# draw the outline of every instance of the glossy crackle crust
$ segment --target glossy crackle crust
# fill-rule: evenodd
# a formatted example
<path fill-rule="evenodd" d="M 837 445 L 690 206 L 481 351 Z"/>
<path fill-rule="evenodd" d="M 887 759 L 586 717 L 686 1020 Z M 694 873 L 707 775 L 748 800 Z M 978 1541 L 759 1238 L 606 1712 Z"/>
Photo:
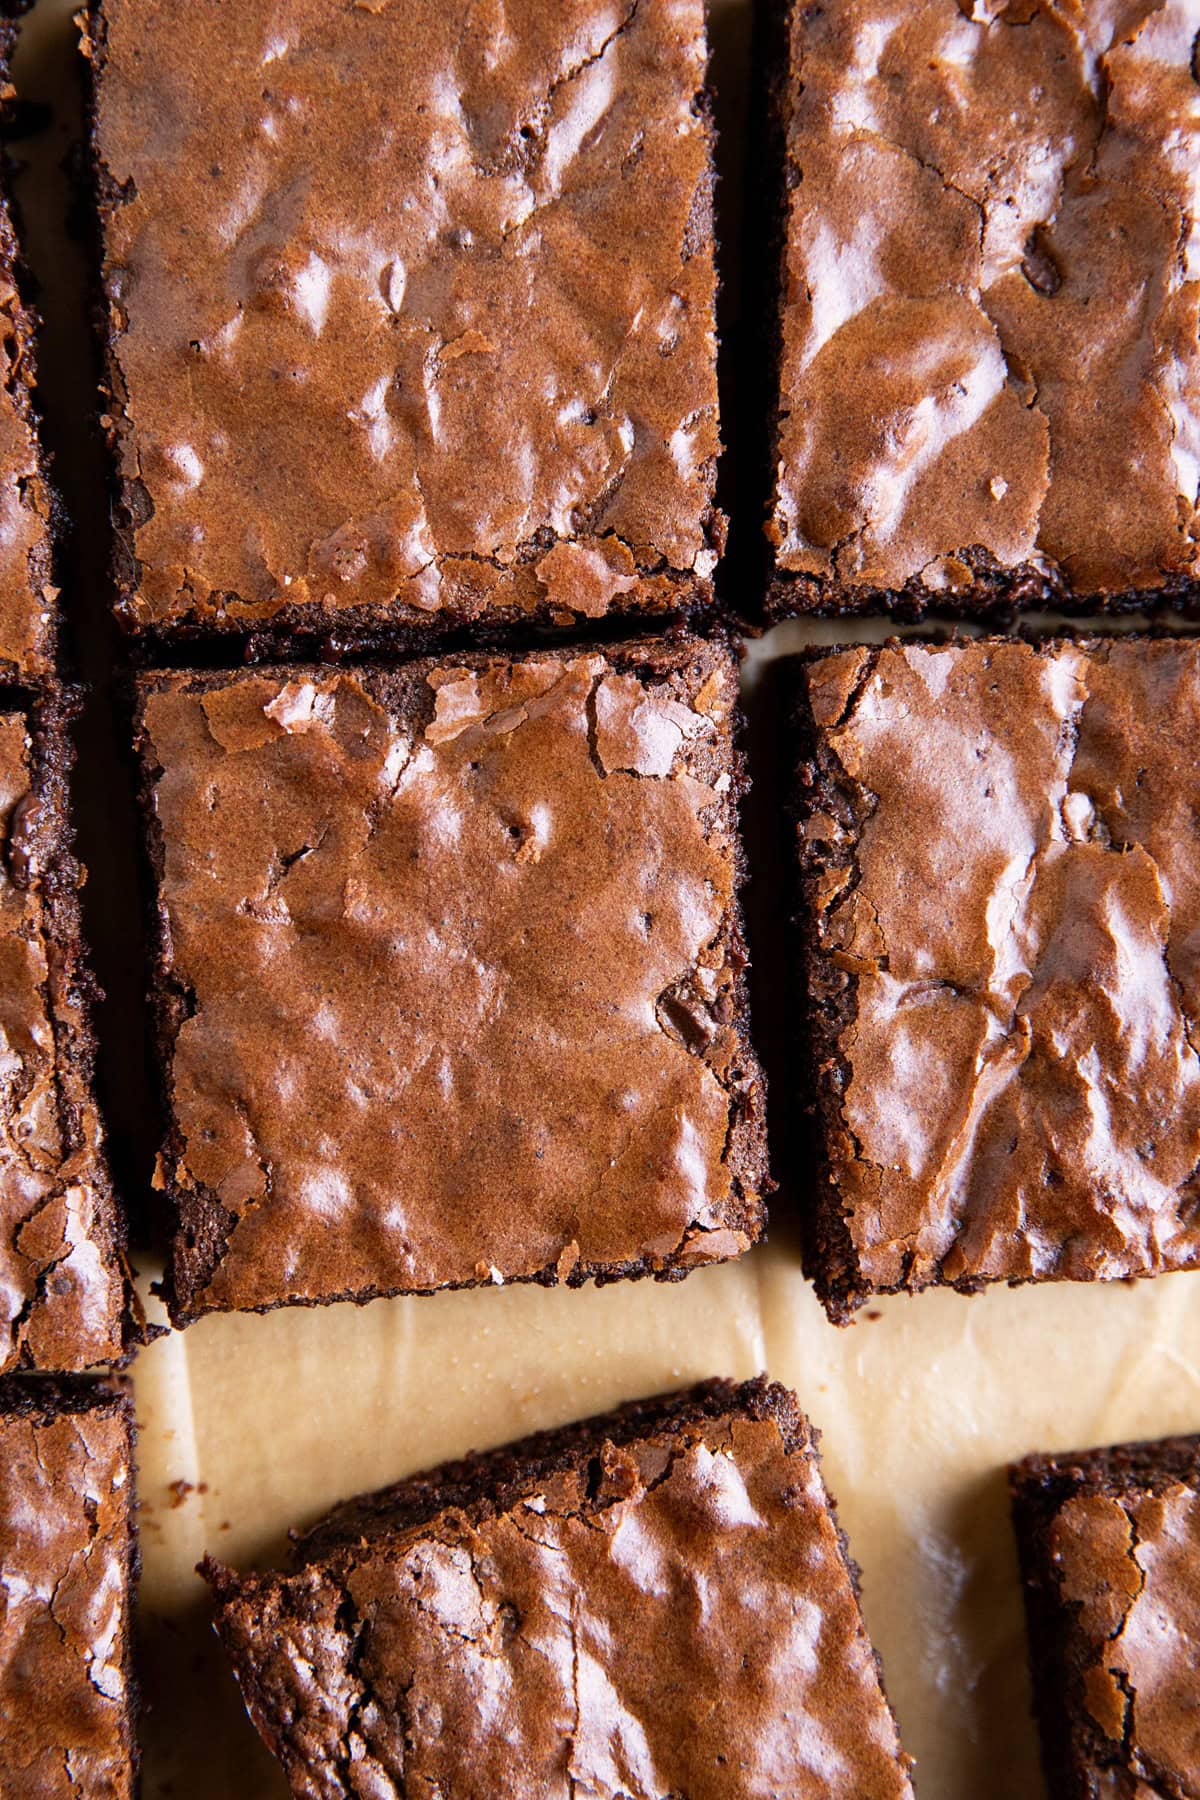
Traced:
<path fill-rule="evenodd" d="M 1194 196 L 1200 93 L 1194 74 L 1195 16 L 1186 0 L 1099 3 L 927 0 L 899 9 L 883 0 L 831 0 L 825 5 L 765 4 L 764 74 L 770 93 L 778 250 L 775 428 L 768 527 L 775 573 L 771 605 L 776 612 L 1028 604 L 1136 604 L 1157 594 L 1195 598 L 1200 374 Z"/>
<path fill-rule="evenodd" d="M 123 1228 L 106 1171 L 101 1123 L 91 1090 L 93 1042 L 88 1014 L 92 983 L 81 958 L 78 867 L 70 853 L 66 786 L 71 757 L 64 716 L 47 704 L 30 715 L 0 712 L 0 1045 L 0 1372 L 15 1368 L 76 1371 L 123 1355 L 129 1321 Z"/>
<path fill-rule="evenodd" d="M 909 1774 L 858 1609 L 853 1577 L 818 1470 L 813 1435 L 788 1392 L 763 1380 L 740 1387 L 721 1381 L 529 1440 L 346 1504 L 299 1541 L 293 1573 L 239 1576 L 211 1560 L 204 1570 L 218 1597 L 218 1625 L 256 1723 L 303 1800 L 330 1800 L 353 1785 L 403 1797 L 434 1787 L 458 1800 L 510 1791 L 565 1800 L 574 1792 L 648 1800 L 679 1793 L 708 1800 L 781 1792 L 800 1800 L 910 1796 Z"/>
<path fill-rule="evenodd" d="M 685 639 L 510 657 L 477 653 L 399 668 L 261 670 L 238 675 L 147 675 L 140 682 L 140 731 L 158 896 L 160 1033 L 170 1124 L 163 1175 L 182 1217 L 174 1264 L 175 1315 L 524 1278 L 548 1281 L 668 1274 L 740 1253 L 761 1234 L 766 1179 L 762 1078 L 748 1040 L 738 899 L 736 663 L 722 646 Z"/>
<path fill-rule="evenodd" d="M 706 54 L 702 0 L 591 0 L 569 7 L 519 0 L 460 14 L 430 1 L 328 7 L 323 0 L 190 7 L 185 42 L 172 9 L 110 0 L 91 8 L 85 40 L 94 80 L 92 143 L 103 243 L 110 421 L 120 482 L 120 613 L 132 629 L 160 636 L 233 630 L 282 645 L 293 632 L 376 639 L 398 625 L 416 636 L 470 622 L 557 621 L 706 604 L 725 523 L 712 504 L 717 452 L 711 133 L 703 92 Z"/>
<path fill-rule="evenodd" d="M 1196 1708 L 1195 1675 L 1200 1634 L 1200 1438 L 1178 1438 L 1071 1455 L 1030 1457 L 1010 1470 L 1013 1515 L 1025 1588 L 1037 1712 L 1053 1800 L 1195 1800 L 1200 1794 L 1200 1717 Z"/>
<path fill-rule="evenodd" d="M 130 1623 L 135 1560 L 132 1402 L 105 1382 L 36 1380 L 0 1382 L 0 1764 L 5 1792 L 35 1800 L 133 1800 L 136 1762 Z"/>
<path fill-rule="evenodd" d="M 1117 637 L 1033 643 L 987 639 L 942 646 L 914 643 L 815 654 L 798 665 L 801 750 L 798 797 L 808 1024 L 822 1140 L 822 1176 L 808 1218 L 808 1262 L 828 1307 L 842 1319 L 871 1293 L 946 1283 L 969 1289 L 989 1280 L 1112 1279 L 1195 1266 L 1200 1260 L 1200 867 L 1194 849 L 1200 782 L 1194 752 L 1200 721 L 1200 644 L 1188 639 Z"/>

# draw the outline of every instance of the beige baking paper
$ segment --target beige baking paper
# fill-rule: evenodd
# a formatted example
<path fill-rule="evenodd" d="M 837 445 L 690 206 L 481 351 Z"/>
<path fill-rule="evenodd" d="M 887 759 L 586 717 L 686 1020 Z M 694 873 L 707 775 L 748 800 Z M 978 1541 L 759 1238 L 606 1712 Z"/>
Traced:
<path fill-rule="evenodd" d="M 804 1193 L 776 1197 L 770 1246 L 670 1287 L 647 1282 L 579 1292 L 514 1288 L 248 1317 L 211 1318 L 157 1343 L 136 1361 L 143 1568 L 140 1600 L 145 1800 L 273 1800 L 287 1788 L 247 1721 L 211 1634 L 205 1589 L 193 1567 L 206 1550 L 241 1566 L 281 1555 L 288 1525 L 307 1523 L 333 1501 L 461 1453 L 712 1374 L 746 1376 L 765 1368 L 795 1389 L 822 1432 L 826 1474 L 864 1577 L 864 1607 L 924 1800 L 1036 1800 L 1042 1792 L 1030 1716 L 1021 1609 L 1003 1485 L 1006 1461 L 1027 1452 L 1200 1429 L 1200 1276 L 1176 1276 L 1131 1286 L 998 1290 L 973 1299 L 942 1293 L 882 1303 L 848 1330 L 829 1326 L 800 1272 L 788 1220 Z M 42 0 L 25 28 L 18 74 L 22 94 L 60 93 L 70 54 L 70 0 Z M 714 75 L 724 94 L 726 186 L 737 181 L 735 90 L 745 77 L 749 0 L 714 7 Z M 753 647 L 748 680 L 780 649 L 856 635 L 837 626 L 791 626 Z M 773 1107 L 793 1105 L 786 1069 L 776 1074 Z M 79 258 L 63 248 L 64 279 Z"/>

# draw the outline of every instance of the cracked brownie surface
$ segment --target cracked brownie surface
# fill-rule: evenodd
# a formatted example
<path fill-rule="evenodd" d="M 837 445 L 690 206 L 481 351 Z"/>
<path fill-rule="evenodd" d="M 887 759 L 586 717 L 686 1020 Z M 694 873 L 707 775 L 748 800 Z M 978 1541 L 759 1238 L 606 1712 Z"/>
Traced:
<path fill-rule="evenodd" d="M 780 183 L 778 402 L 768 529 L 775 562 L 774 610 L 851 610 L 889 602 L 1096 602 L 1190 589 L 1196 563 L 1200 289 L 1195 261 L 1197 149 L 1196 13 L 1189 0 L 921 1 L 898 10 L 889 0 L 769 1 L 773 40 L 769 67 Z"/>
<path fill-rule="evenodd" d="M 36 1380 L 0 1382 L 0 1756 L 4 1794 L 14 1800 L 132 1800 L 134 1781 L 133 1693 L 129 1667 L 131 1587 L 134 1572 L 132 1410 L 129 1400 L 101 1382 Z"/>
<path fill-rule="evenodd" d="M 472 1800 L 509 1792 L 549 1800 L 587 1794 L 612 1800 L 740 1800 L 776 1793 L 802 1799 L 909 1797 L 908 1759 L 900 1749 L 807 1423 L 788 1391 L 762 1380 L 739 1387 L 722 1381 L 534 1438 L 348 1504 L 299 1541 L 293 1573 L 239 1576 L 210 1559 L 204 1570 L 218 1597 L 218 1626 L 256 1723 L 302 1800 L 330 1800 L 345 1793 Z"/>
<path fill-rule="evenodd" d="M 157 984 L 170 1121 L 164 1173 L 182 1215 L 174 1273 L 176 1314 L 530 1277 L 548 1280 L 672 1271 L 739 1254 L 761 1233 L 765 1168 L 761 1079 L 746 1035 L 738 902 L 736 667 L 726 648 L 688 639 L 523 656 L 466 655 L 402 667 L 147 675 L 140 680 L 140 730 L 162 931 Z"/>
<path fill-rule="evenodd" d="M 1037 1710 L 1053 1800 L 1197 1800 L 1200 1795 L 1200 1712 L 1195 1677 L 1200 1654 L 1200 1438 L 1179 1438 L 1056 1457 L 1032 1456 L 1010 1471 L 1013 1511 L 1025 1585 Z"/>
<path fill-rule="evenodd" d="M 62 720 L 45 708 L 35 715 L 0 713 L 0 1062 L 0 1371 L 28 1367 L 75 1371 L 124 1354 L 127 1297 L 121 1225 L 105 1167 L 101 1123 L 91 1090 L 92 1037 L 87 1012 L 90 982 L 81 960 L 77 865 L 71 857 L 65 804 L 69 752 Z"/>
<path fill-rule="evenodd" d="M 831 1311 L 842 1317 L 873 1291 L 1007 1279 L 1120 1278 L 1200 1265 L 1200 868 L 1195 823 L 1200 803 L 1200 642 L 1131 636 L 1031 643 L 985 639 L 939 646 L 914 642 L 817 654 L 796 664 L 801 688 L 798 845 L 803 875 L 809 1022 L 824 1151 L 823 1177 L 808 1220 L 810 1266 Z"/>
<path fill-rule="evenodd" d="M 703 0 L 514 0 L 482 7 L 431 0 L 194 1 L 182 35 L 175 6 L 106 0 L 92 7 L 85 43 L 95 74 L 93 141 L 105 258 L 112 424 L 123 493 L 122 615 L 133 628 L 364 633 L 544 617 L 560 620 L 705 602 L 725 526 L 712 504 L 718 442 L 710 151 Z"/>

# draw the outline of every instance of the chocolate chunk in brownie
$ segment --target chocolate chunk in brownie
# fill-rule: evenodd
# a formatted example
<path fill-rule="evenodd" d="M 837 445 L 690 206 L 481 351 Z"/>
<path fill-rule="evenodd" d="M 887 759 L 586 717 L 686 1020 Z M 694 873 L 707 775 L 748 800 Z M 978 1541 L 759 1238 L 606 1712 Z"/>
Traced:
<path fill-rule="evenodd" d="M 8 165 L 0 151 L 0 682 L 40 685 L 53 669 L 57 631 L 57 590 L 53 583 L 52 494 L 38 440 L 33 400 L 36 384 L 35 311 L 18 284 L 24 279 L 10 213 Z M 0 16 L 0 115 L 12 91 L 8 74 L 17 30 L 14 19 Z"/>
<path fill-rule="evenodd" d="M 132 1404 L 112 1383 L 77 1378 L 52 1381 L 38 1377 L 0 1381 L 0 1765 L 4 1795 L 17 1800 L 132 1800 L 135 1788 L 135 1704 L 130 1665 L 130 1619 L 135 1565 Z"/>
<path fill-rule="evenodd" d="M 1041 0 L 916 0 L 899 10 L 887 0 L 766 0 L 762 58 L 768 100 L 778 261 L 774 430 L 768 514 L 775 614 L 943 605 L 968 612 L 990 603 L 1106 605 L 1196 594 L 1200 287 L 1188 243 L 1196 222 L 1195 22 L 1185 6 L 1068 6 Z"/>
<path fill-rule="evenodd" d="M 720 1381 L 536 1437 L 349 1503 L 298 1543 L 292 1572 L 240 1576 L 211 1559 L 202 1567 L 218 1598 L 218 1625 L 255 1723 L 304 1800 L 332 1800 L 348 1791 L 461 1800 L 486 1795 L 619 1794 L 631 1800 L 686 1794 L 690 1800 L 745 1800 L 770 1793 L 806 1800 L 873 1800 L 910 1795 L 909 1760 L 901 1750 L 808 1424 L 788 1391 L 763 1379 L 742 1386 Z"/>
<path fill-rule="evenodd" d="M 66 787 L 71 755 L 61 701 L 24 713 L 0 713 L 0 1028 L 4 1051 L 0 1069 L 0 1371 L 26 1367 L 74 1371 L 124 1354 L 128 1292 L 123 1252 L 124 1231 L 106 1171 L 101 1123 L 92 1091 L 91 981 L 83 955 L 78 893 L 82 874 L 71 853 Z"/>
<path fill-rule="evenodd" d="M 511 655 L 467 654 L 405 665 L 149 674 L 139 679 L 139 729 L 160 927 L 155 975 L 169 1128 L 163 1168 L 181 1218 L 174 1259 L 174 1316 L 181 1324 L 204 1312 L 531 1278 L 548 1281 L 681 1271 L 743 1252 L 762 1232 L 765 1177 L 762 1081 L 748 1037 L 738 899 L 736 663 L 724 646 L 686 639 Z"/>
<path fill-rule="evenodd" d="M 189 633 L 251 633 L 290 651 L 295 633 L 381 641 L 397 628 L 415 638 L 467 623 L 557 622 L 706 605 L 725 524 L 712 503 L 717 452 L 711 135 L 704 93 L 707 60 L 703 0 L 513 0 L 498 9 L 455 0 L 192 0 L 185 13 L 159 0 L 95 0 L 84 39 L 94 76 L 93 145 L 108 305 L 109 405 L 122 495 L 119 613 L 134 632 L 176 639 Z"/>
<path fill-rule="evenodd" d="M 1077 1455 L 1031 1456 L 1010 1471 L 1011 1498 L 1025 1591 L 1037 1715 L 1051 1800 L 1196 1800 L 1200 1795 L 1200 1705 L 1196 1690 L 1200 1654 L 1200 1438 L 1190 1437 L 1095 1450 Z"/>
<path fill-rule="evenodd" d="M 1129 637 L 890 644 L 819 653 L 798 662 L 800 751 L 798 845 L 805 893 L 797 948 L 807 967 L 806 1011 L 824 1162 L 807 1218 L 809 1266 L 833 1315 L 843 1317 L 871 1293 L 946 1283 L 967 1289 L 989 1280 L 1116 1279 L 1200 1265 L 1200 769 L 1200 639 Z"/>

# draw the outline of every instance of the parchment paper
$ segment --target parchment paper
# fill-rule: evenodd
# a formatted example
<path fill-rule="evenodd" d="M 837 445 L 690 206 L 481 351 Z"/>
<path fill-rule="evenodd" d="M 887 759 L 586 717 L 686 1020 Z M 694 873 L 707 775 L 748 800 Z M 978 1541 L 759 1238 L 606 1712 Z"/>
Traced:
<path fill-rule="evenodd" d="M 679 1287 L 642 1283 L 575 1292 L 516 1288 L 204 1321 L 158 1342 L 136 1361 L 143 1566 L 140 1605 L 146 1800 L 272 1800 L 287 1789 L 249 1724 L 211 1634 L 205 1590 L 193 1567 L 206 1549 L 242 1566 L 280 1556 L 288 1525 L 307 1523 L 336 1499 L 446 1458 L 715 1373 L 744 1377 L 763 1368 L 795 1388 L 823 1435 L 826 1474 L 864 1577 L 864 1605 L 924 1800 L 1034 1800 L 1042 1793 L 1029 1707 L 1022 1615 L 1004 1489 L 1004 1464 L 1021 1453 L 1200 1429 L 1200 1275 L 1103 1288 L 1057 1286 L 885 1301 L 845 1331 L 830 1327 L 800 1272 L 790 1223 L 805 1193 L 776 1195 L 770 1244 L 738 1263 L 695 1274 Z M 97 469 L 95 444 L 72 442 L 71 418 L 85 415 L 80 249 L 61 235 L 67 188 L 57 162 L 77 123 L 78 99 L 69 79 L 71 0 L 42 0 L 25 27 L 17 75 L 21 93 L 55 100 L 55 123 L 19 148 L 32 165 L 20 188 L 51 323 L 43 362 L 48 404 L 84 514 Z M 107 986 L 103 1082 L 119 1174 L 133 1188 L 145 1173 L 150 1115 L 138 1053 L 136 933 L 129 923 L 132 825 L 111 743 L 121 724 L 112 714 L 82 730 L 81 831 L 94 873 L 89 921 Z M 749 0 L 726 0 L 713 10 L 714 72 L 723 135 L 722 235 L 736 234 Z M 102 622 L 103 573 L 90 567 L 71 597 L 85 671 L 105 689 L 113 651 Z M 884 635 L 884 626 L 784 626 L 750 650 L 747 693 L 766 660 L 803 642 Z M 778 868 L 756 868 L 757 955 L 781 933 Z M 773 1108 L 795 1105 L 794 1071 L 778 1056 L 771 1067 Z M 762 725 L 754 747 L 762 809 L 773 803 Z M 726 333 L 738 332 L 737 268 L 726 258 Z M 84 521 L 85 546 L 103 543 L 101 526 Z"/>

